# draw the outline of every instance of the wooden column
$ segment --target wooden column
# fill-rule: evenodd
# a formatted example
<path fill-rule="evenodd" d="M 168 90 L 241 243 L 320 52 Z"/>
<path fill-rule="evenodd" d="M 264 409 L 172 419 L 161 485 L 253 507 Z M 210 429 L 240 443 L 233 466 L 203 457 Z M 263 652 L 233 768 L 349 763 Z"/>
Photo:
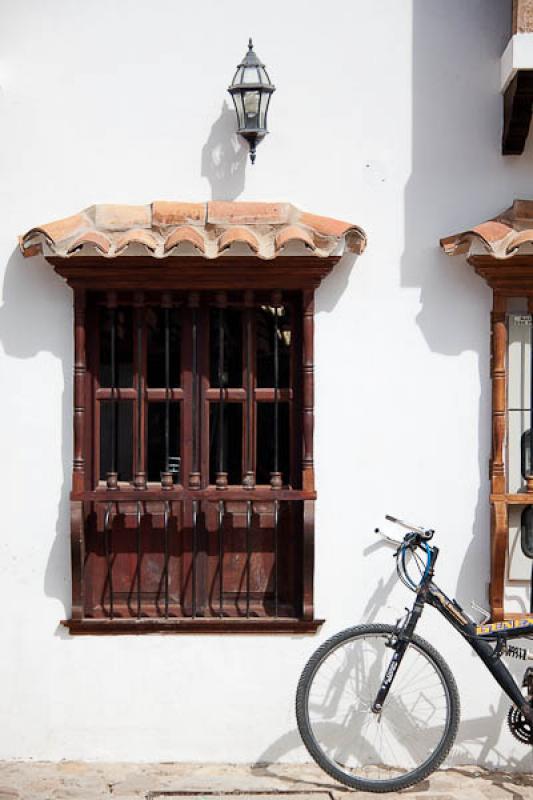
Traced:
<path fill-rule="evenodd" d="M 303 490 L 314 491 L 314 483 L 313 441 L 314 429 L 314 291 L 307 290 L 303 292 L 303 332 L 302 355 L 303 391 L 303 438 L 302 479 Z"/>
<path fill-rule="evenodd" d="M 302 343 L 303 420 L 302 425 L 303 442 L 302 465 L 302 485 L 304 490 L 314 491 L 314 461 L 313 457 L 314 417 L 314 290 L 305 290 L 302 295 L 303 307 Z M 302 615 L 304 619 L 314 619 L 313 595 L 314 589 L 314 501 L 303 501 L 303 529 L 302 533 L 303 585 Z"/>
<path fill-rule="evenodd" d="M 76 493 L 85 490 L 85 460 L 84 453 L 85 431 L 85 409 L 86 403 L 85 394 L 86 372 L 86 345 L 85 322 L 86 296 L 84 289 L 75 289 L 74 294 L 74 420 L 73 465 L 72 490 Z"/>
<path fill-rule="evenodd" d="M 492 431 L 491 486 L 492 494 L 503 494 L 506 490 L 505 459 L 506 411 L 506 369 L 507 347 L 506 306 L 506 299 L 494 291 L 493 310 L 491 316 L 492 337 L 491 342 L 492 349 L 491 358 L 492 400 Z"/>
<path fill-rule="evenodd" d="M 506 491 L 505 449 L 506 431 L 506 409 L 507 377 L 506 371 L 507 347 L 506 298 L 494 290 L 493 297 L 493 310 L 491 316 L 491 367 L 492 389 L 492 450 L 490 474 L 492 495 L 504 495 Z M 504 613 L 503 603 L 506 556 L 508 541 L 507 505 L 504 499 L 492 502 L 491 515 L 491 568 L 490 601 L 492 619 L 496 621 L 503 619 Z"/>
<path fill-rule="evenodd" d="M 74 291 L 74 379 L 73 462 L 72 489 L 73 493 L 82 492 L 85 488 L 85 431 L 86 385 L 87 366 L 86 361 L 86 330 L 85 326 L 86 298 L 85 290 L 77 288 Z M 83 615 L 83 574 L 84 552 L 84 503 L 72 500 L 70 509 L 71 523 L 72 605 L 72 619 L 81 619 Z"/>
<path fill-rule="evenodd" d="M 501 621 L 504 617 L 504 598 L 505 570 L 508 541 L 508 511 L 506 501 L 493 501 L 491 509 L 491 577 L 489 594 L 491 610 L 491 621 Z"/>

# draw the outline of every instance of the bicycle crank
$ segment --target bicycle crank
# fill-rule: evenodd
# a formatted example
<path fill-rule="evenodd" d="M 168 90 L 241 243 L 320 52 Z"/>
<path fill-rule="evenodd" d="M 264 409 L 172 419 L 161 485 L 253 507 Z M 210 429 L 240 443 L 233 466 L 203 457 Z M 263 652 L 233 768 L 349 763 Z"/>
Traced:
<path fill-rule="evenodd" d="M 516 706 L 511 706 L 507 718 L 509 728 L 514 737 L 523 744 L 533 745 L 533 724 Z M 527 689 L 527 699 L 531 705 L 533 697 L 533 668 L 527 668 L 521 685 Z"/>

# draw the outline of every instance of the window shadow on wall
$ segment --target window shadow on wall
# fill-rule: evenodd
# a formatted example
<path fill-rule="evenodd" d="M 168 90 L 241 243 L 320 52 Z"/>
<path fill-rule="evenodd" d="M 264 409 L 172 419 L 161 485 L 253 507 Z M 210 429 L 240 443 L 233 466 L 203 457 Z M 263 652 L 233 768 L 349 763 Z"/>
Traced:
<path fill-rule="evenodd" d="M 501 157 L 502 98 L 499 93 L 500 57 L 510 37 L 512 13 L 510 0 L 479 0 L 466 4 L 461 0 L 412 0 L 412 169 L 405 193 L 405 247 L 401 264 L 401 286 L 420 289 L 420 310 L 416 321 L 431 352 L 457 359 L 466 352 L 475 354 L 479 372 L 479 401 L 477 438 L 478 492 L 471 527 L 453 534 L 462 535 L 467 548 L 457 578 L 456 595 L 467 609 L 471 598 L 488 608 L 488 584 L 490 573 L 489 463 L 491 422 L 490 353 L 490 323 L 491 291 L 463 257 L 447 258 L 439 248 L 439 239 L 490 218 L 524 193 L 520 186 L 533 186 L 533 151 L 530 145 L 520 161 Z M 497 748 L 510 701 L 502 696 L 493 715 L 462 721 L 456 750 L 467 760 L 472 760 L 469 744 L 475 741 L 481 748 L 477 763 L 502 762 Z M 454 508 L 454 492 L 460 497 L 466 470 L 471 471 L 472 460 L 463 465 L 459 456 L 437 468 L 442 489 L 441 508 Z M 458 378 L 452 378 L 447 406 L 457 413 L 456 431 L 460 431 L 463 406 L 471 408 L 472 396 L 466 399 Z M 527 767 L 529 757 L 509 762 L 513 768 Z M 427 452 L 428 463 L 441 464 L 438 452 Z M 439 507 L 432 522 L 438 525 Z"/>
<path fill-rule="evenodd" d="M 201 175 L 209 181 L 212 200 L 235 200 L 244 191 L 246 169 L 248 154 L 248 147 L 236 133 L 236 115 L 224 99 L 219 117 L 213 124 L 208 138 L 202 149 L 201 156 Z"/>
<path fill-rule="evenodd" d="M 490 290 L 462 257 L 451 258 L 443 255 L 438 244 L 441 237 L 476 224 L 508 206 L 515 193 L 512 173 L 500 154 L 502 102 L 499 92 L 499 60 L 510 34 L 511 2 L 499 0 L 480 0 L 467 4 L 459 0 L 413 0 L 413 47 L 412 168 L 405 194 L 405 246 L 401 269 L 402 286 L 419 289 L 421 308 L 416 321 L 431 352 L 456 358 L 468 352 L 475 354 L 479 368 L 478 459 L 478 497 L 471 530 L 462 532 L 469 545 L 458 577 L 457 594 L 465 602 L 473 598 L 488 605 L 490 535 L 488 466 L 490 443 Z M 453 504 L 453 492 L 461 493 L 465 467 L 458 460 L 446 463 L 447 479 L 442 478 L 442 506 Z M 460 381 L 449 386 L 448 406 L 456 410 L 458 431 L 464 407 L 471 406 L 472 398 L 463 399 Z M 434 464 L 442 462 L 437 451 L 426 453 Z M 525 155 L 524 167 L 533 175 Z"/>
<path fill-rule="evenodd" d="M 14 460 L 22 474 L 10 476 L 18 488 L 16 500 L 21 521 L 12 548 L 16 548 L 19 542 L 26 552 L 39 545 L 43 538 L 48 542 L 50 537 L 41 520 L 48 517 L 48 500 L 42 487 L 46 485 L 48 474 L 52 475 L 50 482 L 57 497 L 57 515 L 54 540 L 50 549 L 44 580 L 44 590 L 47 596 L 56 598 L 64 605 L 66 617 L 70 612 L 70 545 L 69 498 L 72 449 L 72 304 L 71 291 L 41 256 L 25 259 L 17 249 L 8 260 L 3 286 L 3 304 L 0 310 L 0 340 L 7 357 L 27 361 L 35 360 L 43 353 L 50 354 L 59 361 L 63 375 L 63 387 L 61 407 L 50 411 L 56 419 L 61 415 L 60 434 L 54 442 L 54 452 L 43 453 L 39 445 L 39 425 L 34 425 L 32 433 L 28 432 L 21 444 L 21 459 Z M 39 415 L 43 395 L 47 395 L 47 388 L 35 380 L 36 370 L 28 364 L 28 395 L 22 407 L 22 413 L 27 414 L 27 408 L 35 407 L 35 416 Z M 61 487 L 57 490 L 56 465 L 59 461 L 61 472 Z M 25 470 L 21 465 L 27 462 L 33 466 Z"/>

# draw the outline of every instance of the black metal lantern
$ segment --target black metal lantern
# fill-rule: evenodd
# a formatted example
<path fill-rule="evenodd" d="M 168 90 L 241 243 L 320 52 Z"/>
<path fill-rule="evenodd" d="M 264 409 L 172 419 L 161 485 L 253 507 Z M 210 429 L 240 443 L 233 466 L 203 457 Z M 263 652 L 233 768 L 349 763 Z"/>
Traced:
<path fill-rule="evenodd" d="M 233 100 L 238 120 L 238 133 L 249 142 L 251 163 L 255 162 L 257 143 L 261 141 L 268 132 L 267 127 L 267 114 L 271 96 L 275 90 L 275 86 L 271 82 L 264 65 L 258 58 L 253 49 L 252 39 L 250 38 L 246 55 L 238 66 L 231 85 L 228 90 Z"/>

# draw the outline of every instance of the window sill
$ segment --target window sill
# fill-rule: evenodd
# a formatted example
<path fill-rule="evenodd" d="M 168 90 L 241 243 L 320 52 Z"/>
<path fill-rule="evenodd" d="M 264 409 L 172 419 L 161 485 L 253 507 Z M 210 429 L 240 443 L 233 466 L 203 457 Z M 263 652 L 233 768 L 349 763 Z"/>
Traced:
<path fill-rule="evenodd" d="M 315 634 L 325 620 L 286 618 L 273 619 L 257 618 L 240 619 L 230 618 L 198 618 L 174 619 L 76 619 L 62 620 L 61 624 L 68 628 L 72 635 L 122 635 L 163 634 Z"/>

